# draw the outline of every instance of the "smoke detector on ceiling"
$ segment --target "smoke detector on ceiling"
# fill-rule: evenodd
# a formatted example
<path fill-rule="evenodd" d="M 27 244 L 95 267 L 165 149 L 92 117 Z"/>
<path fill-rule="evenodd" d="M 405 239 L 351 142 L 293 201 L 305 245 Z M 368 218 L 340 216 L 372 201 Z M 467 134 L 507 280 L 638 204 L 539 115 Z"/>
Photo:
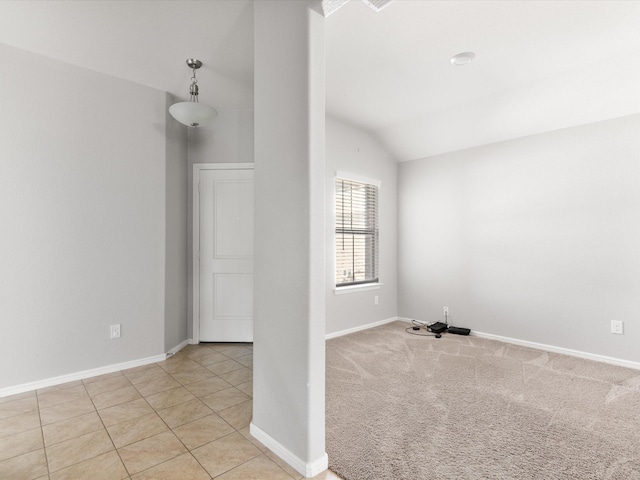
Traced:
<path fill-rule="evenodd" d="M 476 55 L 472 52 L 465 52 L 454 55 L 449 61 L 455 66 L 463 66 L 467 65 L 472 62 Z"/>

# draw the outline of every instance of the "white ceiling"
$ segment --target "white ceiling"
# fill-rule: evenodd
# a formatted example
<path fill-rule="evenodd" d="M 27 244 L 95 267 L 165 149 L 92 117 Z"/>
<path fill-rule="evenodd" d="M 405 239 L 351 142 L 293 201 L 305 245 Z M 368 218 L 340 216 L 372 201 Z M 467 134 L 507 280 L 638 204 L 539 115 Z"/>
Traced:
<path fill-rule="evenodd" d="M 327 72 L 326 87 L 327 113 L 374 133 L 397 160 L 408 160 L 632 113 L 640 112 L 640 64 L 635 57 L 640 50 L 640 1 L 452 1 L 396 0 L 378 13 L 359 0 L 352 0 L 326 19 Z M 45 1 L 0 1 L 0 42 L 186 97 L 190 75 L 184 60 L 193 56 L 205 62 L 198 74 L 202 101 L 220 108 L 253 108 L 253 25 L 251 0 L 141 1 Z M 453 67 L 449 62 L 450 56 L 463 51 L 474 51 L 477 59 L 467 67 Z"/>
<path fill-rule="evenodd" d="M 253 108 L 253 12 L 251 0 L 203 1 L 78 0 L 64 1 L 1 0 L 0 5 L 0 42 L 53 58 L 170 92 L 182 98 L 188 98 L 191 71 L 186 64 L 186 58 L 199 58 L 204 64 L 197 74 L 202 101 L 224 108 Z"/>
<path fill-rule="evenodd" d="M 351 1 L 326 19 L 327 111 L 344 120 L 374 132 L 398 160 L 409 160 L 640 111 L 640 62 L 636 61 L 640 46 L 640 1 L 442 1 L 396 0 L 378 14 L 359 1 Z M 450 56 L 467 51 L 475 52 L 476 59 L 467 67 L 455 67 L 449 63 Z"/>

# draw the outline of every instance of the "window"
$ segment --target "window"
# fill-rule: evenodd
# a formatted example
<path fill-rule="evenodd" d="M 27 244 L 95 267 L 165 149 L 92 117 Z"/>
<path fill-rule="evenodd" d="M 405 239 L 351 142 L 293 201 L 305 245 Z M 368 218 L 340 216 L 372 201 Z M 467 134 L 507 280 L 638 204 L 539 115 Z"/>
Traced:
<path fill-rule="evenodd" d="M 336 250 L 336 286 L 341 287 L 373 283 L 378 283 L 378 189 L 379 185 L 337 177 L 336 182 L 336 228 L 335 232 Z"/>

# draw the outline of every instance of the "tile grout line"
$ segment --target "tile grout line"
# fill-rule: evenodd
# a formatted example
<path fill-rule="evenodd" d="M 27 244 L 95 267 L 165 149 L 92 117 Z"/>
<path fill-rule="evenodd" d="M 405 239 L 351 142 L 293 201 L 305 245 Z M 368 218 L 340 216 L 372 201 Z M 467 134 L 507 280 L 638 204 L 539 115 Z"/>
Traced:
<path fill-rule="evenodd" d="M 147 399 L 138 389 L 136 385 L 132 383 L 128 376 L 127 379 L 145 402 L 151 409 L 154 414 L 163 422 L 168 429 L 182 444 L 187 451 L 191 454 L 190 450 L 186 446 L 182 441 L 175 433 L 162 417 L 158 414 L 156 409 L 149 403 Z M 136 475 L 145 471 L 172 460 L 177 457 L 172 458 L 164 461 L 150 467 L 139 472 L 136 472 Z M 129 474 L 130 479 L 133 474 L 131 474 L 120 454 L 119 450 L 116 447 L 116 450 L 126 470 Z M 173 379 L 175 380 L 172 375 L 164 370 L 161 366 L 157 365 L 158 361 L 152 365 L 156 365 L 160 368 Z M 145 440 L 156 435 L 153 435 L 137 441 Z M 122 447 L 120 448 L 124 448 L 127 446 L 132 445 L 138 441 Z M 118 423 L 124 423 L 129 420 L 124 421 Z M 160 394 L 162 392 L 155 392 Z M 186 403 L 187 402 L 183 402 L 179 404 Z M 145 383 L 144 381 L 140 383 Z M 165 391 L 167 390 L 162 390 Z M 115 448 L 115 443 L 114 446 Z"/>
<path fill-rule="evenodd" d="M 44 448 L 45 446 L 26 451 L 0 460 L 0 463 L 14 459 L 23 455 L 29 454 Z M 2 438 L 1 440 L 9 439 L 18 435 L 33 431 L 39 429 L 41 430 L 41 427 L 35 427 L 29 429 L 18 432 L 13 433 Z M 30 411 L 25 413 L 31 413 Z M 10 418 L 12 417 L 7 417 Z M 43 444 L 44 446 L 44 441 Z"/>
<path fill-rule="evenodd" d="M 233 467 L 226 470 L 218 475 L 214 477 L 212 477 L 214 480 L 239 467 L 261 456 L 265 456 L 268 460 L 268 456 L 267 458 L 262 451 L 259 454 Z M 271 462 L 273 463 L 280 468 L 275 462 Z M 270 458 L 269 461 L 271 461 Z"/>
<path fill-rule="evenodd" d="M 219 416 L 217 412 L 215 410 L 211 409 L 213 413 L 232 429 L 234 430 L 234 431 L 215 440 L 213 440 L 197 447 L 196 448 L 196 449 L 208 444 L 226 437 L 233 434 L 233 433 L 237 433 L 241 435 L 242 436 L 239 431 L 238 431 L 223 418 Z M 214 478 L 205 467 L 198 459 L 193 453 L 191 449 L 189 449 L 183 442 L 183 444 L 189 453 L 203 470 L 204 471 L 209 475 L 209 477 L 213 479 Z M 199 395 L 197 395 L 192 392 L 191 392 L 186 385 L 183 385 L 183 387 L 190 391 L 199 401 L 206 405 L 209 409 L 210 407 L 204 402 L 203 402 Z M 207 368 L 196 360 L 192 360 L 195 361 L 200 366 L 204 368 Z M 182 441 L 178 435 L 174 433 L 172 428 L 172 431 L 177 438 L 182 442 Z M 222 378 L 215 374 L 215 373 L 211 372 L 216 378 Z M 221 353 L 222 355 L 226 357 L 227 356 Z M 173 379 L 173 375 L 171 375 L 172 377 Z M 192 383 L 196 383 L 198 382 L 194 382 Z"/>
<path fill-rule="evenodd" d="M 157 412 L 154 407 L 150 405 L 146 398 L 138 391 L 135 385 L 134 386 L 134 387 L 142 397 L 152 410 L 160 419 L 165 425 L 168 429 L 177 439 L 183 446 L 189 454 L 194 460 L 198 461 L 193 455 L 190 449 L 186 446 L 182 440 L 173 430 L 167 423 Z M 184 454 L 180 454 L 180 455 L 171 458 L 149 467 L 148 468 L 136 473 L 136 475 L 143 472 L 151 469 L 168 462 Z M 171 378 L 175 380 L 175 379 L 172 374 L 169 374 L 169 373 L 165 371 Z M 177 405 L 180 405 L 187 402 L 183 402 L 179 404 Z M 185 388 L 182 384 L 181 387 Z M 198 397 L 194 395 L 197 399 Z M 150 437 L 145 437 L 148 438 L 152 438 Z"/>
<path fill-rule="evenodd" d="M 108 437 L 113 449 L 116 453 L 124 469 L 123 475 L 127 475 L 130 479 L 132 475 L 120 454 L 119 449 L 115 446 L 115 441 L 108 429 L 92 396 L 89 392 L 87 385 L 91 383 L 95 383 L 102 380 L 87 383 L 87 381 L 96 377 L 89 378 L 80 380 L 77 385 L 61 386 L 46 392 L 40 392 L 36 389 L 33 393 L 35 400 L 35 410 L 37 410 L 38 420 L 38 426 L 34 428 L 39 428 L 46 469 L 48 478 L 52 475 L 49 464 L 49 447 L 56 445 L 68 440 L 72 440 L 87 434 L 102 431 L 106 433 Z M 206 472 L 209 477 L 213 478 L 204 466 L 193 454 L 193 450 L 234 434 L 239 434 L 241 438 L 250 443 L 257 448 L 258 452 L 255 456 L 239 464 L 220 474 L 221 475 L 261 456 L 265 458 L 274 464 L 288 476 L 291 475 L 275 462 L 274 462 L 266 455 L 264 451 L 243 435 L 240 430 L 247 427 L 237 428 L 219 414 L 219 412 L 210 407 L 202 398 L 210 394 L 227 389 L 233 389 L 249 397 L 243 401 L 220 410 L 223 411 L 229 408 L 249 402 L 253 402 L 253 397 L 251 393 L 248 394 L 238 388 L 238 385 L 247 383 L 251 380 L 247 380 L 237 385 L 230 382 L 219 376 L 243 369 L 253 370 L 250 361 L 244 357 L 253 356 L 253 351 L 249 349 L 241 355 L 233 357 L 229 356 L 223 351 L 235 346 L 226 346 L 219 349 L 211 348 L 207 348 L 211 354 L 215 353 L 220 355 L 220 360 L 207 365 L 202 364 L 198 359 L 191 358 L 186 352 L 178 358 L 178 362 L 187 361 L 192 362 L 197 365 L 191 369 L 175 371 L 171 373 L 161 366 L 159 362 L 152 364 L 159 368 L 182 388 L 210 410 L 211 413 L 203 416 L 213 415 L 225 425 L 229 427 L 232 431 L 229 433 L 197 447 L 193 449 L 188 448 L 174 430 L 191 422 L 197 422 L 200 418 L 182 423 L 172 428 L 163 417 L 157 413 L 163 408 L 156 409 L 152 406 L 147 399 L 138 388 L 122 370 L 120 374 L 128 382 L 128 386 L 132 386 L 135 391 L 150 409 L 161 420 L 168 430 L 180 443 L 192 459 Z M 71 415 L 70 417 L 55 421 L 49 424 L 51 425 L 81 417 L 93 413 L 98 416 L 100 427 L 97 429 L 69 439 L 60 441 L 48 446 L 46 445 L 44 435 L 44 428 L 41 411 L 40 396 L 42 394 L 64 390 L 82 385 L 82 392 L 89 400 L 92 406 L 92 411 Z M 209 379 L 217 379 L 228 384 L 228 387 L 217 390 L 206 395 L 196 394 L 189 389 L 188 387 Z M 173 375 L 178 375 L 201 368 L 206 369 L 213 376 L 198 380 L 193 381 L 185 380 L 180 381 Z M 208 368 L 214 364 L 229 361 L 236 363 L 238 368 L 220 374 L 216 373 Z M 105 452 L 90 457 L 56 470 L 54 473 L 64 470 L 94 459 L 109 452 Z M 136 474 L 170 461 L 182 455 L 180 454 L 150 467 L 140 472 L 136 472 Z M 105 407 L 102 410 L 109 408 L 116 407 L 138 399 L 126 401 Z M 63 401 L 49 406 L 51 408 L 73 401 L 81 399 Z M 117 390 L 119 388 L 113 388 L 94 394 L 108 393 Z M 171 408 L 181 405 L 194 400 L 188 400 L 165 408 Z M 104 378 L 104 381 L 109 381 L 112 377 Z M 208 355 L 198 355 L 202 359 Z M 144 440 L 153 436 L 153 435 L 141 439 Z M 167 390 L 163 390 L 155 393 L 160 393 Z M 119 422 L 114 425 L 128 421 L 124 420 L 123 422 Z M 244 360 L 246 364 L 240 361 L 238 360 Z M 128 387 L 119 387 L 123 389 Z M 240 345 L 237 347 L 245 347 Z M 17 416 L 18 414 L 11 416 Z"/>
<path fill-rule="evenodd" d="M 156 416 L 164 423 L 167 428 L 180 442 L 187 451 L 193 457 L 190 450 L 184 444 L 181 439 L 177 436 L 173 430 L 159 414 L 158 416 L 157 410 L 149 403 L 147 399 L 138 389 L 136 385 L 132 383 L 130 379 L 124 374 L 127 379 L 132 386 L 145 402 Z M 104 422 L 102 422 L 107 432 L 121 461 L 130 477 L 132 475 L 121 456 L 119 450 L 115 445 L 114 441 Z M 172 460 L 178 457 L 173 457 L 150 467 L 139 472 L 136 472 L 136 475 L 145 471 Z M 139 440 L 128 445 L 124 445 L 124 446 L 120 448 L 124 448 L 135 443 L 139 441 L 145 440 L 156 435 L 151 435 Z M 172 374 L 169 373 L 162 369 L 165 373 L 175 380 Z M 129 420 L 122 421 L 118 423 L 124 423 Z M 176 405 L 180 405 L 187 402 L 182 402 Z M 156 364 L 159 368 L 163 368 L 155 363 Z M 155 392 L 160 394 L 162 392 Z M 144 381 L 140 383 L 145 383 Z M 127 401 L 123 403 L 128 403 Z M 117 423 L 113 425 L 117 425 Z M 165 391 L 167 390 L 162 390 Z M 101 420 L 102 421 L 102 417 Z"/>
<path fill-rule="evenodd" d="M 115 443 L 100 414 L 93 400 L 87 390 L 87 394 L 88 394 L 91 401 L 94 406 L 96 413 L 108 437 L 112 444 L 117 455 L 127 474 L 127 478 L 131 478 L 131 474 L 115 445 Z M 127 381 L 131 382 L 127 377 Z M 85 388 L 86 390 L 86 385 Z"/>
<path fill-rule="evenodd" d="M 51 478 L 50 477 L 51 472 L 50 471 L 48 458 L 47 449 L 45 444 L 43 427 L 42 422 L 41 411 L 40 413 L 39 396 L 37 389 L 35 392 L 36 403 L 36 407 L 38 412 L 38 416 L 39 420 L 42 439 L 43 451 L 45 459 L 45 464 L 47 471 L 47 477 Z"/>
<path fill-rule="evenodd" d="M 261 449 L 256 447 L 259 453 L 255 456 L 248 460 L 229 469 L 213 478 L 218 478 L 226 473 L 235 469 L 255 459 L 256 458 L 263 457 L 267 459 L 271 462 L 286 475 L 290 475 L 276 463 L 269 459 Z M 238 361 L 238 359 L 246 356 L 253 355 L 252 350 L 251 352 L 241 356 L 232 358 L 227 356 L 227 358 L 236 362 L 242 366 L 241 368 L 249 368 L 248 366 Z M 230 424 L 222 417 L 221 418 L 234 429 L 234 432 L 240 434 L 245 440 L 250 441 L 244 437 L 237 428 Z M 238 389 L 236 385 L 231 384 L 232 388 L 234 388 L 240 392 L 245 393 Z M 249 401 L 253 402 L 253 396 L 251 395 Z M 226 356 L 223 352 L 218 352 L 220 353 Z M 232 371 L 241 370 L 239 368 Z M 215 412 L 218 416 L 219 416 L 219 412 Z M 247 402 L 241 402 L 237 405 Z M 229 371 L 224 373 L 230 373 Z M 250 442 L 252 445 L 254 443 Z M 232 406 L 227 408 L 234 407 Z M 247 382 L 242 382 L 245 383 Z M 226 409 L 221 409 L 224 410 Z M 231 435 L 233 434 L 228 434 Z M 223 438 L 225 437 L 220 437 Z"/>
<path fill-rule="evenodd" d="M 214 480 L 229 472 L 233 470 L 254 460 L 259 457 L 265 457 L 268 461 L 272 463 L 278 468 L 286 475 L 292 479 L 297 480 L 293 477 L 274 461 L 269 458 L 265 453 L 261 451 L 260 454 L 228 470 L 213 478 Z M 268 451 L 271 452 L 271 450 Z"/>
<path fill-rule="evenodd" d="M 263 453 L 258 447 L 259 454 L 251 459 L 247 460 L 247 461 L 235 466 L 228 470 L 215 477 L 213 477 L 205 467 L 198 459 L 195 455 L 193 455 L 192 451 L 186 447 L 186 444 L 185 446 L 191 455 L 198 463 L 203 469 L 212 479 L 217 478 L 221 475 L 222 475 L 240 466 L 262 455 L 264 455 L 264 451 Z M 239 430 L 229 423 L 222 417 L 218 414 L 218 412 L 212 409 L 211 409 L 217 417 L 221 419 L 225 424 L 230 425 L 228 426 L 234 430 L 230 433 L 226 435 L 224 435 L 216 439 L 199 446 L 196 449 L 204 446 L 234 434 L 235 433 L 239 434 L 241 437 L 248 441 L 240 432 Z M 193 394 L 193 392 L 191 393 L 200 401 L 208 407 L 211 408 L 204 402 L 203 402 L 199 395 Z M 200 365 L 210 371 L 208 368 L 196 360 L 191 359 Z M 222 379 L 224 381 L 221 377 L 213 372 L 211 372 L 214 376 L 214 377 Z M 234 360 L 221 352 L 217 352 L 229 359 Z M 231 388 L 235 388 L 235 386 L 230 384 Z M 253 397 L 251 396 L 250 400 L 253 401 Z M 188 386 L 183 386 L 188 389 Z M 247 369 L 249 367 L 243 366 Z M 188 357 L 187 353 L 185 355 Z M 219 363 L 221 362 L 217 362 L 215 363 Z M 198 382 L 194 382 L 192 383 L 196 383 Z"/>
<path fill-rule="evenodd" d="M 169 426 L 162 416 L 159 415 L 157 410 L 149 403 L 147 399 L 138 389 L 135 384 L 132 383 L 127 376 L 127 379 L 138 393 L 140 394 L 142 399 L 147 403 L 151 409 L 165 425 L 167 428 L 177 439 L 183 446 L 188 454 L 194 459 L 207 474 L 211 477 L 206 469 L 198 460 L 193 454 L 191 449 L 187 447 L 179 436 L 175 433 L 173 428 Z M 167 372 L 164 368 L 156 363 L 156 365 L 160 368 L 183 388 L 190 392 L 194 397 L 204 404 L 198 395 L 193 394 L 188 388 L 174 377 L 172 373 Z M 143 472 L 151 469 L 175 459 L 181 455 L 165 460 L 149 467 L 139 472 L 136 472 L 136 475 Z M 129 471 L 121 457 L 119 452 L 117 448 L 116 449 L 127 472 L 130 476 L 132 475 Z M 186 403 L 191 400 L 186 401 L 166 408 L 169 408 Z M 198 366 L 205 367 L 197 361 L 188 358 L 198 364 Z M 154 435 L 150 436 L 138 441 L 141 441 L 153 437 Z M 113 440 L 110 434 L 107 428 L 107 433 L 108 433 L 113 444 Z M 233 426 L 229 425 L 230 427 L 234 429 L 234 432 L 237 432 Z M 213 413 L 217 415 L 217 413 L 212 410 Z M 228 424 L 225 420 L 218 416 L 220 418 Z M 216 377 L 218 375 L 211 373 Z M 163 393 L 162 392 L 155 392 L 157 393 Z M 176 373 L 182 373 L 181 371 Z M 180 425 L 175 428 L 183 425 L 183 424 Z M 191 383 L 196 383 L 195 381 Z M 169 389 L 163 391 L 171 390 Z M 124 423 L 123 421 L 119 423 Z M 132 443 L 137 443 L 136 441 Z M 191 423 L 187 422 L 185 423 Z M 171 357 L 174 358 L 176 357 Z M 105 428 L 106 430 L 106 425 Z M 115 443 L 114 446 L 115 448 Z"/>
<path fill-rule="evenodd" d="M 99 414 L 98 415 L 98 410 L 93 400 L 86 389 L 85 383 L 81 379 L 81 383 L 89 400 L 93 406 L 94 411 L 100 420 L 106 433 L 115 449 L 113 442 Z M 93 459 L 108 452 L 104 452 L 95 456 L 84 459 L 76 463 L 68 465 L 54 472 L 49 471 L 49 476 L 54 473 L 59 472 L 63 470 Z M 76 415 L 60 421 L 60 422 L 72 419 L 77 418 L 86 414 L 85 412 L 84 414 Z M 83 435 L 80 435 L 79 436 L 69 439 L 50 445 L 50 446 L 59 445 L 60 443 L 78 438 Z M 89 432 L 84 435 L 97 432 L 101 430 L 96 430 L 93 432 Z M 48 448 L 45 445 L 45 455 Z M 54 422 L 49 425 L 53 425 L 59 422 Z M 47 457 L 47 466 L 48 464 L 48 455 Z M 92 413 L 94 412 L 87 412 Z"/>

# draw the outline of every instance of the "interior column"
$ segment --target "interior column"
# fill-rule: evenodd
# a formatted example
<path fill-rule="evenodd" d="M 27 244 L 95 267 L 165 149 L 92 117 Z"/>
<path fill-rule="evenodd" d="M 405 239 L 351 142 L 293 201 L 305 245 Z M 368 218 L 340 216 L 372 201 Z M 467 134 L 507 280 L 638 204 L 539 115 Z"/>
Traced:
<path fill-rule="evenodd" d="M 327 456 L 325 451 L 324 248 L 324 17 L 312 8 L 313 1 L 254 1 L 255 198 L 254 367 L 254 408 L 251 433 L 305 476 L 314 476 L 327 468 Z"/>

